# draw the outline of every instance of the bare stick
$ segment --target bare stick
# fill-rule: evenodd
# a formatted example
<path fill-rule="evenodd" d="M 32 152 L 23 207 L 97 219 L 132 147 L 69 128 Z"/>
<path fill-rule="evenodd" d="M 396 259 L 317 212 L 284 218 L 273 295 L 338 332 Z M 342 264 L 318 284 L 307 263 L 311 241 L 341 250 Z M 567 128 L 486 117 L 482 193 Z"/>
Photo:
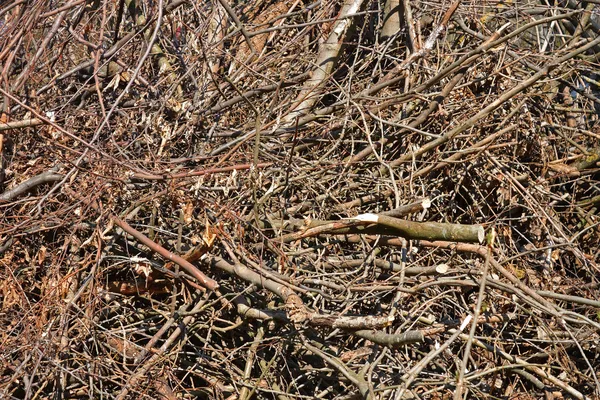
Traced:
<path fill-rule="evenodd" d="M 43 184 L 48 183 L 59 181 L 63 179 L 63 175 L 56 172 L 63 166 L 57 165 L 51 169 L 36 176 L 31 178 L 15 187 L 0 194 L 0 202 L 4 202 L 11 201 L 23 194 L 33 189 L 38 186 Z"/>
<path fill-rule="evenodd" d="M 8 122 L 0 124 L 0 131 L 8 131 L 27 127 L 31 127 L 41 125 L 45 122 L 36 118 L 32 119 L 28 119 L 19 121 Z M 10 133 L 9 131 L 5 133 Z"/>
<path fill-rule="evenodd" d="M 477 301 L 473 314 L 474 321 L 478 320 L 485 293 L 486 282 L 487 278 L 490 261 L 490 256 L 492 252 L 492 247 L 496 236 L 493 227 L 488 234 L 487 252 L 484 267 L 482 274 Z M 454 400 L 460 400 L 465 392 L 465 386 L 464 377 L 469 358 L 477 324 L 474 322 L 471 326 L 468 339 L 465 346 L 462 362 L 460 368 L 457 386 L 454 396 Z"/>
<path fill-rule="evenodd" d="M 444 240 L 463 242 L 474 242 L 481 243 L 484 237 L 484 228 L 480 225 L 468 225 L 428 222 L 417 222 L 400 219 L 381 214 L 363 214 L 356 217 L 339 221 L 316 221 L 309 222 L 314 226 L 303 231 L 286 235 L 281 238 L 281 242 L 289 242 L 322 234 L 368 233 L 372 234 L 395 235 L 401 236 L 407 239 Z"/>
<path fill-rule="evenodd" d="M 252 44 L 249 34 L 237 16 L 235 12 L 227 2 L 226 0 L 218 0 L 219 2 L 234 21 L 239 30 L 240 30 L 253 54 L 256 52 Z"/>
<path fill-rule="evenodd" d="M 342 8 L 339 13 L 339 19 L 333 26 L 330 35 L 320 49 L 315 63 L 317 67 L 313 70 L 311 78 L 307 80 L 301 92 L 298 97 L 297 102 L 293 107 L 293 111 L 286 115 L 285 120 L 286 123 L 295 123 L 298 117 L 305 114 L 310 111 L 319 98 L 320 88 L 330 76 L 335 62 L 338 58 L 346 32 L 354 20 L 343 18 L 346 15 L 356 13 L 361 7 L 363 0 L 346 0 Z"/>

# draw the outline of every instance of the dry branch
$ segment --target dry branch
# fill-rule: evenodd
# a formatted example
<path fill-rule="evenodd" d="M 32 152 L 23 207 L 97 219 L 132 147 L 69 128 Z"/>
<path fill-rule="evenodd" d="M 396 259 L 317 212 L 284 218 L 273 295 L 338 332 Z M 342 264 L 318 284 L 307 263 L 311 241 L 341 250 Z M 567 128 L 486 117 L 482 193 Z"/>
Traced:
<path fill-rule="evenodd" d="M 600 84 L 596 73 L 600 44 L 596 3 L 432 1 L 231 2 L 105 0 L 56 2 L 18 0 L 0 5 L 0 112 L 0 296 L 2 300 L 0 398 L 325 398 L 399 398 L 600 397 L 598 297 L 600 264 L 599 197 Z M 498 233 L 495 246 L 481 246 L 484 228 Z"/>
<path fill-rule="evenodd" d="M 317 102 L 323 90 L 323 86 L 332 73 L 335 63 L 339 58 L 346 33 L 353 23 L 352 19 L 347 18 L 347 16 L 357 13 L 362 5 L 363 0 L 345 0 L 337 18 L 337 22 L 332 25 L 331 32 L 326 41 L 321 45 L 315 62 L 316 68 L 312 71 L 311 76 L 305 83 L 296 101 L 292 107 L 292 111 L 288 113 L 285 118 L 285 122 L 292 123 L 299 117 L 308 113 Z"/>
<path fill-rule="evenodd" d="M 357 233 L 391 235 L 397 235 L 407 239 L 440 240 L 464 242 L 482 242 L 485 234 L 483 226 L 478 225 L 474 226 L 431 222 L 415 222 L 396 218 L 382 214 L 364 214 L 344 221 L 319 221 L 311 220 L 306 224 L 303 231 L 283 236 L 280 240 L 285 243 L 322 234 L 348 234 Z"/>
<path fill-rule="evenodd" d="M 33 118 L 35 119 L 30 119 L 19 121 L 13 121 L 5 123 L 0 124 L 0 131 L 15 130 L 20 128 L 36 126 L 44 124 L 44 122 L 38 119 Z"/>
<path fill-rule="evenodd" d="M 57 172 L 63 167 L 61 165 L 57 165 L 49 170 L 38 175 L 0 194 L 0 202 L 6 202 L 11 201 L 41 185 L 62 180 L 65 177 Z"/>

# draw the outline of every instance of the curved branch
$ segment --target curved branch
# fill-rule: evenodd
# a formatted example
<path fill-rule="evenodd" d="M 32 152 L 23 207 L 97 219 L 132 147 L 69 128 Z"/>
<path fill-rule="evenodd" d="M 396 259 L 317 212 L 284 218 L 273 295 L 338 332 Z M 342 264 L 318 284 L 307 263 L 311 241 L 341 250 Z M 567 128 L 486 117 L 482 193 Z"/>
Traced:
<path fill-rule="evenodd" d="M 0 194 L 0 202 L 6 202 L 11 201 L 23 194 L 28 192 L 38 186 L 43 184 L 48 183 L 59 181 L 63 179 L 63 175 L 56 173 L 62 167 L 59 164 L 51 169 L 36 176 L 31 178 L 15 187 Z"/>

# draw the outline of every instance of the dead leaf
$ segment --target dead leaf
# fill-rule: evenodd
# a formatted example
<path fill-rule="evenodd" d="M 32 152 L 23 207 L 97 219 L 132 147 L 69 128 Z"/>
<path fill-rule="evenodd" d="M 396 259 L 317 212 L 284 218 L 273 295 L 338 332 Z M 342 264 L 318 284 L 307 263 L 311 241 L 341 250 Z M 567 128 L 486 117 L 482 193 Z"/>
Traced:
<path fill-rule="evenodd" d="M 189 224 L 192 222 L 194 209 L 192 204 L 191 202 L 187 202 L 183 207 L 183 219 L 185 223 L 185 224 Z"/>
<path fill-rule="evenodd" d="M 579 176 L 579 172 L 576 167 L 572 166 L 562 163 L 553 163 L 548 165 L 549 169 L 560 174 L 562 174 L 572 176 Z"/>

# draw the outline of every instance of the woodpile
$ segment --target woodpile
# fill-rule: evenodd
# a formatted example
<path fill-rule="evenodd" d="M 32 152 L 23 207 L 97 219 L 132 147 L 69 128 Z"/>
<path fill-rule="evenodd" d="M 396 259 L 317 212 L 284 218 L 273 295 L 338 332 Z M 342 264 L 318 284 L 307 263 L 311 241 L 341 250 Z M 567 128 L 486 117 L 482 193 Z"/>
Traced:
<path fill-rule="evenodd" d="M 0 0 L 0 367 L 0 398 L 13 399 L 310 399 L 525 399 L 600 399 L 600 3 L 596 1 L 355 0 L 304 2 L 300 1 L 82 0 Z"/>

